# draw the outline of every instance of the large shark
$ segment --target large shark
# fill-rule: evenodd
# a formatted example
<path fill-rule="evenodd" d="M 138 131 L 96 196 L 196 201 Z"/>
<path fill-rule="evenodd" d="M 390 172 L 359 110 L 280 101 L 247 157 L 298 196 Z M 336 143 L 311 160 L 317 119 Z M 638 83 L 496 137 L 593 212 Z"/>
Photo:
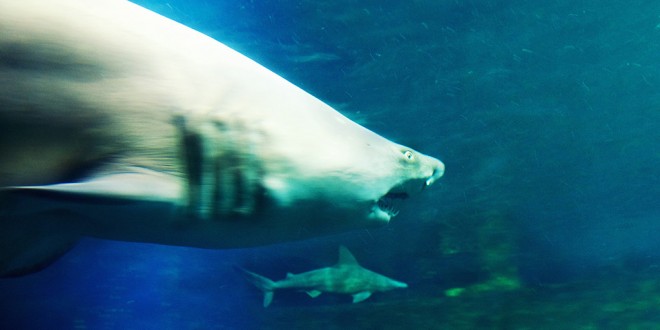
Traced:
<path fill-rule="evenodd" d="M 286 278 L 276 282 L 255 273 L 239 268 L 245 275 L 246 279 L 264 292 L 263 307 L 268 307 L 272 301 L 274 295 L 274 291 L 282 289 L 295 289 L 307 292 L 314 299 L 324 292 L 353 295 L 353 303 L 357 303 L 367 299 L 375 292 L 387 291 L 400 288 L 407 288 L 407 284 L 376 273 L 360 266 L 349 250 L 343 246 L 339 247 L 339 260 L 334 266 L 310 271 L 298 274 L 287 274 Z"/>
<path fill-rule="evenodd" d="M 444 165 L 436 159 L 390 141 L 358 125 L 314 97 L 251 60 L 211 38 L 132 3 L 121 0 L 0 0 L 0 276 L 18 276 L 43 268 L 68 250 L 81 236 L 207 248 L 231 248 L 270 244 L 385 224 L 397 213 L 393 201 L 420 191 L 444 175 Z"/>

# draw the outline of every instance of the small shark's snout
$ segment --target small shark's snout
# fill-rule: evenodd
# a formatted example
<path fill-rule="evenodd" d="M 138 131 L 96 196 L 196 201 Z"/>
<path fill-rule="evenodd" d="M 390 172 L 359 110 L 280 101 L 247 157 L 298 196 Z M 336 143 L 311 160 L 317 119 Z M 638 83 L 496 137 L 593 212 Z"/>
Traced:
<path fill-rule="evenodd" d="M 405 283 L 397 281 L 393 281 L 393 283 L 392 283 L 394 288 L 408 288 L 408 285 Z"/>
<path fill-rule="evenodd" d="M 431 176 L 426 180 L 425 185 L 428 186 L 432 185 L 433 183 L 443 176 L 445 169 L 445 168 L 444 164 L 440 161 L 434 158 L 431 158 L 434 164 L 433 165 L 433 172 Z"/>

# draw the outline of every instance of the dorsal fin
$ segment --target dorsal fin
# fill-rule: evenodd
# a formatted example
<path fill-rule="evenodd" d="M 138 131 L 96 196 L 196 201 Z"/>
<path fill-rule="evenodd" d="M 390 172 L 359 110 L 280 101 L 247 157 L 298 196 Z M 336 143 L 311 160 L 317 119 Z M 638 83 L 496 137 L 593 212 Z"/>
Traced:
<path fill-rule="evenodd" d="M 339 248 L 339 259 L 337 265 L 353 265 L 358 266 L 359 264 L 355 258 L 352 254 L 345 246 L 341 245 Z"/>

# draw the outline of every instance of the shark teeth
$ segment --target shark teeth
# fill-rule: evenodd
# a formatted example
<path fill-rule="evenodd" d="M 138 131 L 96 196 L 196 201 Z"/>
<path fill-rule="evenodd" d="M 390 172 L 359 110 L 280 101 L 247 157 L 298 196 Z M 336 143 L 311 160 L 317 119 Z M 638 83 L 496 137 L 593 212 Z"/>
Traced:
<path fill-rule="evenodd" d="M 408 193 L 398 192 L 390 192 L 382 197 L 377 201 L 377 205 L 380 210 L 386 213 L 391 217 L 396 217 L 399 213 L 399 206 L 401 202 L 409 197 Z"/>

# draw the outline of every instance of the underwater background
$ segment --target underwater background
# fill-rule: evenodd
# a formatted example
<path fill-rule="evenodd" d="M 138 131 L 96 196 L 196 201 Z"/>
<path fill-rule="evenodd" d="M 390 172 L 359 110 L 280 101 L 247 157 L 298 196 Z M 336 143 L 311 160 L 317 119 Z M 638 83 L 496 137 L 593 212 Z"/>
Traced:
<path fill-rule="evenodd" d="M 621 1 L 569 0 L 547 1 L 367 1 L 347 0 L 325 1 L 164 1 L 144 0 L 137 3 L 209 35 L 252 58 L 377 133 L 443 160 L 447 173 L 431 190 L 403 204 L 401 212 L 387 227 L 299 242 L 239 250 L 209 250 L 85 239 L 50 268 L 22 278 L 0 280 L 0 329 L 458 329 L 660 329 L 660 1 Z M 273 279 L 334 264 L 340 244 L 346 245 L 364 267 L 409 284 L 409 289 L 378 293 L 362 303 L 352 305 L 350 296 L 324 294 L 313 300 L 304 293 L 278 291 L 270 308 L 262 308 L 262 294 L 234 270 L 238 265 Z"/>

